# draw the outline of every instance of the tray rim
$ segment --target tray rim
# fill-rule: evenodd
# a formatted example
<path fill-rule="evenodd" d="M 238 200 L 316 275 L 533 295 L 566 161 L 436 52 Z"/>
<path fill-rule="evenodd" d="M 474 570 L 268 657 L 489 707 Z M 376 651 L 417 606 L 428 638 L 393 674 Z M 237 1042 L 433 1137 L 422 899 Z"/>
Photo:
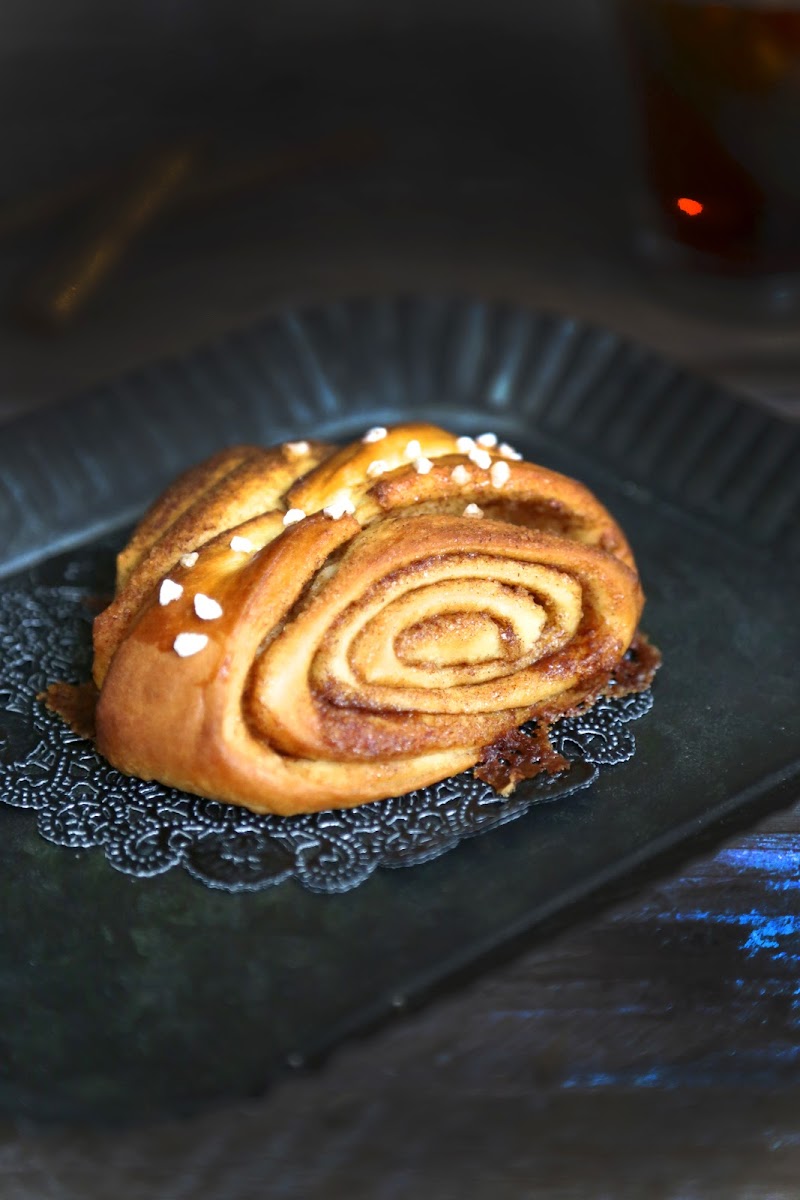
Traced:
<path fill-rule="evenodd" d="M 668 361 L 656 351 L 594 323 L 510 301 L 431 292 L 346 297 L 277 311 L 244 329 L 229 331 L 189 352 L 158 360 L 3 424 L 0 440 L 0 580 L 51 557 L 133 523 L 160 489 L 185 467 L 238 438 L 215 435 L 196 453 L 183 454 L 179 433 L 160 412 L 164 386 L 191 398 L 199 415 L 198 425 L 219 426 L 220 416 L 214 395 L 193 393 L 202 367 L 226 378 L 221 364 L 234 355 L 245 361 L 259 343 L 271 342 L 281 355 L 294 353 L 299 367 L 323 379 L 315 417 L 328 425 L 363 419 L 392 419 L 385 406 L 351 406 L 344 418 L 326 393 L 325 367 L 312 343 L 314 324 L 333 312 L 347 320 L 387 321 L 398 340 L 410 307 L 423 310 L 429 323 L 454 326 L 454 358 L 465 353 L 473 334 L 485 349 L 487 325 L 521 341 L 539 338 L 540 376 L 531 405 L 522 410 L 531 432 L 545 446 L 549 440 L 590 461 L 592 470 L 675 509 L 744 547 L 781 559 L 782 542 L 792 536 L 791 514 L 800 514 L 800 489 L 793 488 L 790 471 L 772 505 L 784 506 L 780 537 L 759 526 L 753 502 L 743 505 L 735 497 L 760 485 L 746 456 L 739 464 L 746 472 L 733 492 L 725 461 L 713 481 L 680 473 L 676 464 L 683 434 L 689 435 L 703 399 L 714 419 L 701 447 L 721 428 L 728 438 L 787 441 L 786 455 L 800 473 L 800 424 Z M 649 434 L 647 463 L 638 463 L 634 455 L 615 455 L 599 436 L 583 440 L 575 433 L 574 411 L 591 418 L 605 383 L 616 372 L 623 378 L 643 373 L 659 380 L 659 388 L 644 401 L 633 388 L 618 409 L 658 423 L 664 400 L 676 392 L 684 409 L 678 422 Z M 473 399 L 463 404 L 424 405 L 426 414 L 459 425 L 488 416 L 501 428 L 507 407 Z M 125 477 L 125 459 L 137 444 L 159 459 L 150 483 Z M 257 424 L 258 399 L 250 382 L 241 386 L 240 404 L 228 418 Z M 308 420 L 308 407 L 296 404 L 272 441 Z M 82 430 L 95 426 L 101 448 L 85 446 Z M 559 374 L 569 356 L 582 360 L 573 374 Z M 54 507 L 62 513 L 60 526 L 47 528 Z M 566 413 L 551 401 L 567 389 Z M 117 487 L 111 496 L 103 471 L 114 476 Z M 142 409 L 152 429 L 143 434 Z M 662 478 L 671 471 L 675 477 L 667 487 Z M 658 472 L 647 466 L 658 455 Z"/>

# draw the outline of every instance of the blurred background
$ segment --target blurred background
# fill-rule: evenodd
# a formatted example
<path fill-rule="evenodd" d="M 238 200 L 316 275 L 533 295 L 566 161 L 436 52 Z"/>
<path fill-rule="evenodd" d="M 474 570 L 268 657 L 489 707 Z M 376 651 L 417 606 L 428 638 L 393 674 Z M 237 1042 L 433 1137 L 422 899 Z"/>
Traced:
<path fill-rule="evenodd" d="M 800 351 L 796 310 L 727 303 L 725 291 L 662 286 L 673 268 L 643 252 L 644 109 L 640 84 L 631 82 L 631 37 L 618 4 L 596 0 L 404 0 L 273 0 L 141 0 L 123 7 L 94 0 L 7 0 L 0 11 L 0 105 L 5 166 L 0 186 L 0 421 L 162 356 L 177 354 L 284 305 L 337 296 L 431 290 L 509 299 L 580 316 L 615 328 L 778 409 L 793 410 Z"/>

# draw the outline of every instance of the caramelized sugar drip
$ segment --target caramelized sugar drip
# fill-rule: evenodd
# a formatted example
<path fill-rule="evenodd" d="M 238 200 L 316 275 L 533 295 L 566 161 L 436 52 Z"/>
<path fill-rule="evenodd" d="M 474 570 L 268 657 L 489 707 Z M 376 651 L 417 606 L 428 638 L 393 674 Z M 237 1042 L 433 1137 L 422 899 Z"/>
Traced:
<path fill-rule="evenodd" d="M 662 662 L 661 652 L 649 640 L 645 634 L 640 631 L 636 634 L 627 652 L 616 668 L 603 694 L 619 697 L 648 690 Z"/>
<path fill-rule="evenodd" d="M 485 758 L 474 770 L 474 775 L 488 784 L 501 795 L 509 795 L 519 782 L 545 772 L 551 775 L 569 769 L 570 763 L 566 758 L 555 751 L 550 741 L 548 724 L 541 723 L 529 734 L 515 728 L 502 736 L 484 751 Z"/>
<path fill-rule="evenodd" d="M 47 689 L 37 697 L 51 711 L 59 715 L 80 738 L 95 739 L 95 715 L 98 696 L 98 691 L 92 681 L 77 685 L 58 682 L 49 685 Z"/>
<path fill-rule="evenodd" d="M 483 758 L 473 772 L 476 777 L 490 784 L 499 794 L 510 795 L 521 780 L 534 777 L 543 772 L 553 774 L 570 768 L 570 762 L 554 750 L 550 740 L 550 729 L 555 720 L 589 709 L 601 695 L 620 697 L 644 691 L 649 688 L 662 661 L 661 653 L 641 631 L 637 631 L 629 649 L 603 684 L 566 709 L 543 714 L 530 734 L 516 728 L 483 749 Z"/>

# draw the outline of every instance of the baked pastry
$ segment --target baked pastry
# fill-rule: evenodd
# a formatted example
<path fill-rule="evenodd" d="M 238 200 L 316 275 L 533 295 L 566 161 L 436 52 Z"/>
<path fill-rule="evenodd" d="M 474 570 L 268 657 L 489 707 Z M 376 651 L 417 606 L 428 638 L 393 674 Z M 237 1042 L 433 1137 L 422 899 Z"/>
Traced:
<path fill-rule="evenodd" d="M 390 430 L 375 428 L 342 449 L 312 441 L 228 449 L 182 476 L 155 504 L 119 557 L 116 598 L 95 620 L 96 741 L 101 753 L 123 772 L 220 800 L 285 815 L 347 806 L 404 793 L 482 763 L 492 765 L 492 783 L 505 792 L 524 774 L 563 767 L 540 737 L 532 762 L 522 763 L 513 730 L 536 717 L 543 732 L 555 717 L 608 691 L 647 683 L 653 671 L 622 669 L 637 632 L 643 597 L 631 549 L 615 520 L 583 484 L 530 462 L 489 434 L 471 440 L 426 424 L 406 424 Z"/>

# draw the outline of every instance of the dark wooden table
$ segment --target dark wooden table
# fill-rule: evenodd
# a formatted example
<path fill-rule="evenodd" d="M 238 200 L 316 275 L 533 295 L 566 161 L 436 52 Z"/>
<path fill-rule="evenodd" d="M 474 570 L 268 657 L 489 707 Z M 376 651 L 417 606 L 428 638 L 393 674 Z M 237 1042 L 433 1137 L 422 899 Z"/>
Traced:
<path fill-rule="evenodd" d="M 394 1200 L 423 1196 L 440 1200 L 503 1199 L 794 1200 L 800 1193 L 800 802 L 665 877 L 646 880 L 609 910 L 592 915 L 433 1005 L 340 1050 L 319 1072 L 291 1079 L 260 1100 L 188 1121 L 121 1131 L 37 1129 L 17 1124 L 0 1128 L 0 1194 L 4 1200 L 151 1200 L 260 1200 L 264 1197 Z M 632 260 L 615 190 L 623 164 L 597 101 L 593 125 L 584 106 L 561 107 L 559 137 L 536 147 L 537 179 L 504 168 L 462 175 L 453 200 L 454 161 L 437 173 L 438 139 L 429 146 L 424 187 L 397 168 L 354 183 L 296 187 L 263 201 L 156 230 L 81 323 L 59 341 L 44 342 L 6 322 L 0 328 L 0 420 L 45 404 L 139 363 L 182 351 L 287 302 L 374 291 L 443 288 L 514 299 L 583 316 L 624 331 L 766 403 L 796 413 L 800 379 L 800 335 L 796 324 L 730 323 L 711 312 L 665 304 Z M 31 257 L 30 237 L 8 248 L 0 264 L 0 284 L 8 293 Z M 586 176 L 603 181 L 587 202 Z"/>

